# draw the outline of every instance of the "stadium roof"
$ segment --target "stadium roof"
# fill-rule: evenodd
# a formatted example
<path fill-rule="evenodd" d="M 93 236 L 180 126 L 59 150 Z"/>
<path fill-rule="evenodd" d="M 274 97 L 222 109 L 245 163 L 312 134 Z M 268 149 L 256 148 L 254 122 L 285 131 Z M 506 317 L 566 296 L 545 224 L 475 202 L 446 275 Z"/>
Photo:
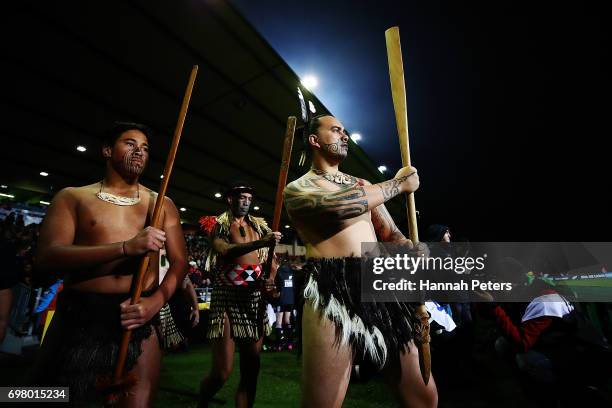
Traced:
<path fill-rule="evenodd" d="M 257 191 L 255 203 L 263 216 L 271 217 L 286 121 L 289 115 L 299 116 L 296 88 L 300 79 L 270 45 L 232 5 L 225 1 L 135 1 L 83 2 L 20 2 L 5 14 L 2 31 L 4 78 L 3 109 L 6 120 L 0 125 L 0 132 L 5 142 L 0 150 L 1 182 L 19 200 L 35 198 L 47 200 L 62 187 L 93 183 L 102 177 L 103 162 L 99 152 L 102 132 L 115 120 L 129 120 L 149 124 L 158 136 L 152 141 L 151 161 L 141 182 L 157 190 L 190 69 L 193 64 L 199 64 L 200 69 L 168 193 L 178 206 L 188 209 L 180 215 L 188 222 L 195 222 L 201 214 L 217 214 L 226 208 L 215 196 L 230 178 L 239 177 L 251 180 Z M 383 180 L 381 173 L 360 148 L 351 140 L 350 154 L 342 170 L 375 182 Z M 289 180 L 299 177 L 305 171 L 296 165 L 301 143 L 297 132 Z M 313 94 L 311 98 L 318 112 L 329 112 Z M 402 215 L 401 203 L 393 202 L 391 212 Z M 76 146 L 85 146 L 88 151 L 78 152 Z M 50 174 L 43 178 L 41 170 Z"/>

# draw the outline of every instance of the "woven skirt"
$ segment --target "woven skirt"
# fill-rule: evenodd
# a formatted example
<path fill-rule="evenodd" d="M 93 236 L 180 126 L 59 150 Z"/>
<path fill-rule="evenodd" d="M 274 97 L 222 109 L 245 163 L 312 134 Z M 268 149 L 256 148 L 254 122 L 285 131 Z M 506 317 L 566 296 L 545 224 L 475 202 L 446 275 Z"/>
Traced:
<path fill-rule="evenodd" d="M 217 285 L 212 289 L 207 338 L 212 339 L 223 337 L 225 322 L 224 316 L 227 314 L 230 326 L 230 334 L 233 339 L 239 340 L 256 341 L 271 333 L 266 312 L 266 305 L 262 298 L 261 291 L 255 286 L 241 286 Z"/>

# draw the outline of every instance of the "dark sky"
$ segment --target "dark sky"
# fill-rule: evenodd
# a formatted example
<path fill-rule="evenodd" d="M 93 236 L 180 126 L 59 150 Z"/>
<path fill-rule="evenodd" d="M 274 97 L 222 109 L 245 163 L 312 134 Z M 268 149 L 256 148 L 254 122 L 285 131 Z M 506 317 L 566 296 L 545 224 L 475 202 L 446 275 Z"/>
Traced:
<path fill-rule="evenodd" d="M 386 164 L 390 178 L 401 166 L 389 82 L 384 34 L 385 29 L 396 24 L 400 27 L 405 69 L 413 165 L 419 169 L 422 185 L 415 198 L 421 214 L 420 229 L 433 222 L 449 224 L 457 237 L 494 241 L 532 240 L 569 241 L 610 240 L 610 175 L 606 140 L 611 134 L 607 119 L 610 115 L 609 49 L 607 24 L 603 10 L 538 6 L 466 5 L 462 2 L 410 1 L 264 1 L 232 0 L 237 7 L 300 76 L 315 74 L 320 80 L 314 93 L 351 131 L 363 134 L 360 144 L 377 164 Z"/>

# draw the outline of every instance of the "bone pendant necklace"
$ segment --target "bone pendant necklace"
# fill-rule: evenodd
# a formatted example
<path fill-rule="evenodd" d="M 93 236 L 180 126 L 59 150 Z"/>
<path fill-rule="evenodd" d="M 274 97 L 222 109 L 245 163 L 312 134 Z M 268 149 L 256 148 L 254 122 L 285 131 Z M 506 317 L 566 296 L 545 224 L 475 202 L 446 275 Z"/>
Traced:
<path fill-rule="evenodd" d="M 132 206 L 138 204 L 140 201 L 139 190 L 139 186 L 138 188 L 136 197 L 128 197 L 120 196 L 110 193 L 103 191 L 103 183 L 101 180 L 100 185 L 100 189 L 98 193 L 96 193 L 97 198 L 103 201 L 108 202 L 115 205 L 122 206 Z"/>

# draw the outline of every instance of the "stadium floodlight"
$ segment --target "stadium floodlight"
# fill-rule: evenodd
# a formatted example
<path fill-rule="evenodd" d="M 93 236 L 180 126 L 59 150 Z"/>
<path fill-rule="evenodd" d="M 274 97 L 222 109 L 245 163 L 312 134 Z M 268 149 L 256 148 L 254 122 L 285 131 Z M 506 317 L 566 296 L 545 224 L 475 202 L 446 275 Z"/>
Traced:
<path fill-rule="evenodd" d="M 303 86 L 310 90 L 311 90 L 315 89 L 318 85 L 318 79 L 316 76 L 312 75 L 306 75 L 302 80 L 301 82 Z"/>

